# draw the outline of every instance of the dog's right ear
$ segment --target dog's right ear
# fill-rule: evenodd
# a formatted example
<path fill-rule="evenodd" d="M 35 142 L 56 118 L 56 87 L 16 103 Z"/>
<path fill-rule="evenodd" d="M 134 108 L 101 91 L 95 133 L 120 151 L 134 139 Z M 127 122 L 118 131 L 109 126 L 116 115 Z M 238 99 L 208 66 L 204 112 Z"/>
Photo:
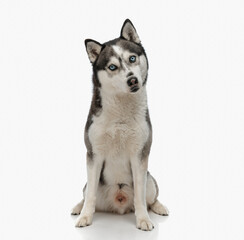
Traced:
<path fill-rule="evenodd" d="M 85 42 L 86 50 L 91 63 L 93 64 L 95 62 L 99 55 L 102 49 L 102 44 L 101 44 L 98 42 L 94 40 L 90 39 L 86 39 Z"/>

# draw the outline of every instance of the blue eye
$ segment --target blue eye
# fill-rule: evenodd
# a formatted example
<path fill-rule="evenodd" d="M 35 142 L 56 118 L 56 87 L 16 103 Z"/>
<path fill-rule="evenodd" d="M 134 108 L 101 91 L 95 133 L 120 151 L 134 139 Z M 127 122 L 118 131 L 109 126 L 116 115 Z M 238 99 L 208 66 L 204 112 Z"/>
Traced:
<path fill-rule="evenodd" d="M 112 71 L 116 70 L 117 68 L 118 67 L 113 64 L 111 64 L 108 68 Z"/>
<path fill-rule="evenodd" d="M 129 61 L 131 62 L 129 63 L 134 63 L 136 60 L 136 56 L 130 56 Z"/>

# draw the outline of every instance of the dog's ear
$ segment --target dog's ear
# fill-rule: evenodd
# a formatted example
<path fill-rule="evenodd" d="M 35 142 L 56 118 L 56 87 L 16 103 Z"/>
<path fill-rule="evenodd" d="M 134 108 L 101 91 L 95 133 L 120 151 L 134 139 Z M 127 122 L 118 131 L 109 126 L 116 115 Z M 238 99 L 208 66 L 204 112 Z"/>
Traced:
<path fill-rule="evenodd" d="M 123 25 L 121 30 L 121 34 L 120 37 L 130 41 L 134 42 L 138 44 L 141 42 L 135 28 L 132 23 L 129 19 L 126 19 Z"/>
<path fill-rule="evenodd" d="M 94 40 L 90 39 L 86 39 L 85 42 L 86 50 L 91 63 L 93 64 L 95 62 L 99 55 L 102 49 L 102 44 L 101 44 L 98 42 Z"/>

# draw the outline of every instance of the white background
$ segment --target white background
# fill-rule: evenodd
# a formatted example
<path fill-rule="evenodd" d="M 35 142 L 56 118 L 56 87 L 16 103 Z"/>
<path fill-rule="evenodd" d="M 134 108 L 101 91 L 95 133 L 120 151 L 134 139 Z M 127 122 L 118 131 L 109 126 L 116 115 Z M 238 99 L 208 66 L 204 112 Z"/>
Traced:
<path fill-rule="evenodd" d="M 164 239 L 231 239 L 244 240 L 244 41 L 244 4 L 242 0 L 181 0 L 145 1 L 96 1 L 0 0 L 0 7 L 0 236 L 0 240 L 21 239 Z M 135 26 L 146 50 L 150 65 L 148 83 L 148 101 L 154 132 L 154 140 L 150 158 L 149 170 L 157 180 L 160 188 L 160 200 L 170 209 L 170 217 L 163 217 L 150 213 L 156 228 L 151 232 L 143 232 L 135 229 L 135 218 L 133 214 L 119 216 L 110 214 L 96 213 L 92 226 L 80 229 L 74 227 L 77 217 L 70 217 L 70 210 L 81 198 L 82 188 L 86 181 L 85 152 L 83 133 L 91 98 L 91 67 L 84 48 L 84 38 L 91 38 L 103 42 L 118 37 L 123 21 L 129 17 Z"/>

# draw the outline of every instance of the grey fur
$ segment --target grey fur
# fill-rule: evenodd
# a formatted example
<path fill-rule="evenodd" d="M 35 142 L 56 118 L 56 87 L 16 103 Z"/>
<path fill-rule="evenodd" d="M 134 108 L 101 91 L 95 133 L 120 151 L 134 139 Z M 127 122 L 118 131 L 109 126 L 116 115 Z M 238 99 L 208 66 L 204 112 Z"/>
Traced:
<path fill-rule="evenodd" d="M 93 122 L 92 118 L 95 114 L 95 116 L 99 115 L 99 114 L 102 109 L 100 93 L 99 87 L 95 86 L 95 83 L 94 85 L 93 92 L 93 96 L 91 105 L 87 120 L 85 128 L 85 131 L 84 138 L 87 150 L 87 155 L 92 161 L 93 157 L 93 154 L 92 145 L 89 138 L 88 133 L 90 127 Z M 94 77 L 93 78 L 94 80 Z"/>
<path fill-rule="evenodd" d="M 149 136 L 142 150 L 141 155 L 141 160 L 143 161 L 147 159 L 149 155 L 151 147 L 152 141 L 152 127 L 151 123 L 148 109 L 147 108 L 146 115 L 146 121 L 149 127 Z"/>

